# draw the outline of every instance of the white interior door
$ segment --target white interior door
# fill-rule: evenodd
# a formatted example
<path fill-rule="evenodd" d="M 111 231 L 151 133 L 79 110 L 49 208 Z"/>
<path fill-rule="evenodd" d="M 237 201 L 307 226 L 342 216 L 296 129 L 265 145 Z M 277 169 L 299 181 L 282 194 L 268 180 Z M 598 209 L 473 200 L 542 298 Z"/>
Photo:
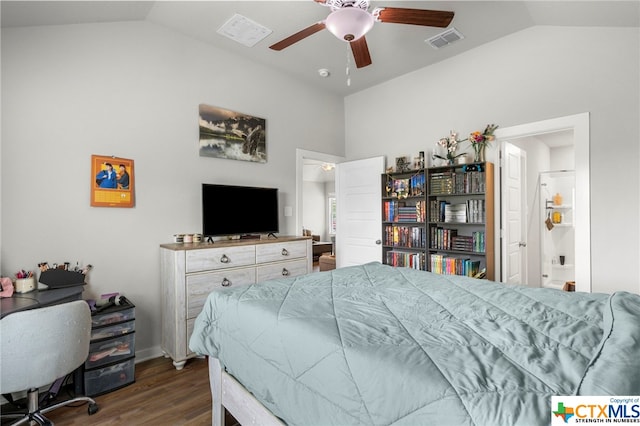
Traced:
<path fill-rule="evenodd" d="M 381 211 L 381 175 L 384 171 L 384 157 L 376 157 L 367 159 L 345 162 L 336 165 L 337 228 L 336 233 L 336 268 L 361 264 L 373 261 L 381 261 L 382 254 L 381 235 L 382 218 Z"/>
<path fill-rule="evenodd" d="M 526 230 L 525 225 L 527 221 L 526 196 L 522 193 L 527 189 L 524 181 L 526 174 L 526 153 L 517 147 L 507 142 L 502 142 L 502 165 L 501 169 L 502 199 L 501 225 L 502 233 L 501 245 L 502 259 L 502 281 L 511 284 L 522 284 L 527 285 L 527 253 Z"/>

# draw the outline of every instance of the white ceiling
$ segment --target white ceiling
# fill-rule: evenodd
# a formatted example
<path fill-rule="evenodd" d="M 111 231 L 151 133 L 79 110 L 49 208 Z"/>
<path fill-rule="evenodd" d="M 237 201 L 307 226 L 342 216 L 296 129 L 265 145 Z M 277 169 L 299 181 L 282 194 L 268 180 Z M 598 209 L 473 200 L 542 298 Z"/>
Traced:
<path fill-rule="evenodd" d="M 366 37 L 374 64 L 358 70 L 351 68 L 351 86 L 347 86 L 345 70 L 349 53 L 348 45 L 324 30 L 279 52 L 271 50 L 268 46 L 326 17 L 331 10 L 310 0 L 285 1 L 8 1 L 2 0 L 1 5 L 2 27 L 74 24 L 125 21 L 148 21 L 171 29 L 208 44 L 289 74 L 295 78 L 340 95 L 347 95 L 445 59 L 482 44 L 535 25 L 639 27 L 640 21 L 640 0 L 626 1 L 482 1 L 478 0 L 464 1 L 371 1 L 371 8 L 384 6 L 445 10 L 456 12 L 451 25 L 461 32 L 466 38 L 437 51 L 424 42 L 443 29 L 378 22 Z M 246 47 L 218 34 L 217 29 L 236 13 L 271 29 L 273 33 L 253 47 Z M 330 69 L 331 75 L 327 78 L 319 77 L 318 70 L 322 68 Z"/>

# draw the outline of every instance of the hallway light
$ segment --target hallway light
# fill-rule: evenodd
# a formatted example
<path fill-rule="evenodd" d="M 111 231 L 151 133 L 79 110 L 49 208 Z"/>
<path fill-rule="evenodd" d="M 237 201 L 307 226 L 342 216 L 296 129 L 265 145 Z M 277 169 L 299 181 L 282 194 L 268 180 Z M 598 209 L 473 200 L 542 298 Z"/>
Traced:
<path fill-rule="evenodd" d="M 323 171 L 327 172 L 332 170 L 335 168 L 335 164 L 331 163 L 323 163 L 321 167 Z"/>

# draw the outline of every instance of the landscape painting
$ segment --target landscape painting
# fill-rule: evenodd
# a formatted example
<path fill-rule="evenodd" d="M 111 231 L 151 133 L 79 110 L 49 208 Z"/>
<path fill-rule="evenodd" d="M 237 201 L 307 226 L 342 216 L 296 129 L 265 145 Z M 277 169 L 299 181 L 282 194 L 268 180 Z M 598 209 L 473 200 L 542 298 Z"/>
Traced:
<path fill-rule="evenodd" d="M 267 159 L 266 152 L 266 119 L 203 104 L 199 104 L 199 152 L 200 156 L 221 158 L 266 163 Z"/>

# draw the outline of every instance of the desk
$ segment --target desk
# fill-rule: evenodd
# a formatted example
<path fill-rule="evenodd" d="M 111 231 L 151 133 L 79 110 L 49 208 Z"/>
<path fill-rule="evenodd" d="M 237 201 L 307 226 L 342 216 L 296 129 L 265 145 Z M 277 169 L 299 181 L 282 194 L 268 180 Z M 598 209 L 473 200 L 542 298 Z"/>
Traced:
<path fill-rule="evenodd" d="M 36 290 L 26 293 L 14 293 L 12 297 L 0 299 L 0 318 L 10 314 L 16 312 L 69 302 L 76 300 L 80 300 L 83 290 L 83 285 L 43 290 Z"/>
<path fill-rule="evenodd" d="M 320 256 L 324 253 L 330 253 L 332 252 L 332 248 L 333 246 L 331 242 L 324 242 L 314 241 L 312 245 L 313 256 L 313 260 L 314 262 L 318 261 Z"/>

